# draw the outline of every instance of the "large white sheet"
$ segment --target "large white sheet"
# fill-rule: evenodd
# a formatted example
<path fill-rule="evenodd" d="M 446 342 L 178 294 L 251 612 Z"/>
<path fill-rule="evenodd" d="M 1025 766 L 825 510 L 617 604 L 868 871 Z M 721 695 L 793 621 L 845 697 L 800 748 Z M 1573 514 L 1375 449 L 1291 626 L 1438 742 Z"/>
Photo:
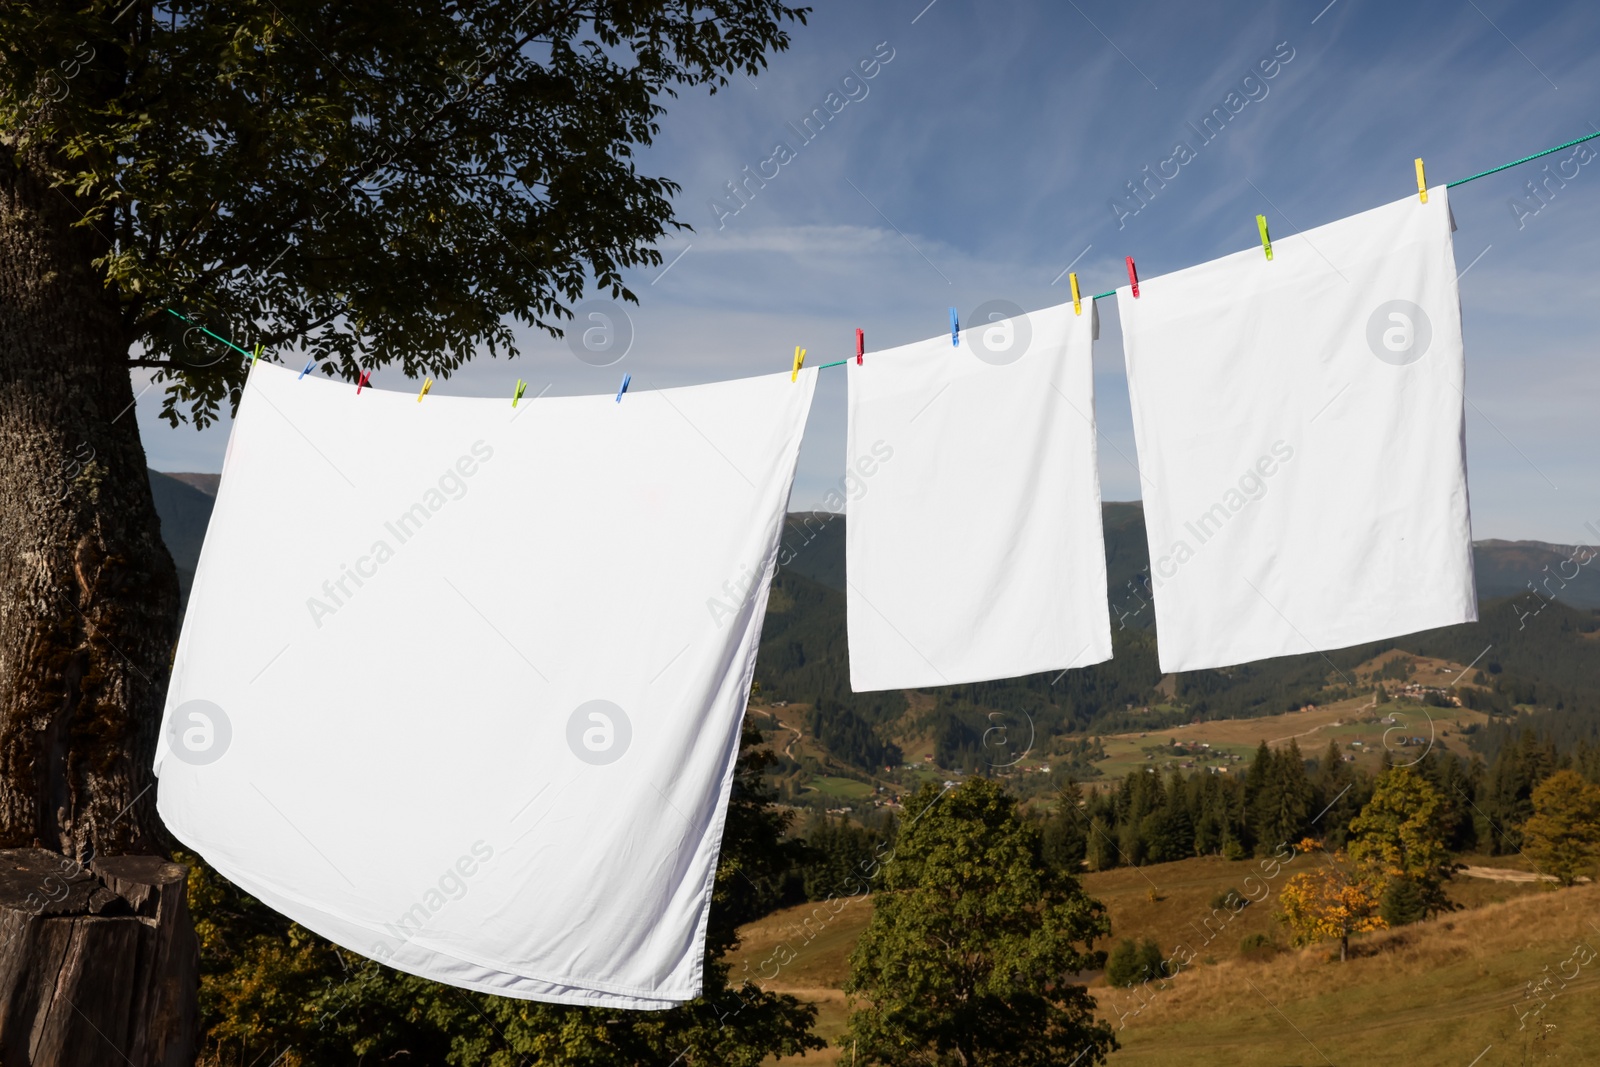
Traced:
<path fill-rule="evenodd" d="M 1124 286 L 1118 294 L 1150 552 L 1161 670 L 1183 671 L 1341 647 L 1477 619 L 1462 422 L 1464 363 L 1448 194 L 1442 187 L 1352 217 L 1273 242 L 1271 262 L 1258 247 L 1141 283 L 1138 299 Z"/>
<path fill-rule="evenodd" d="M 361 390 L 262 364 L 253 369 L 229 442 L 223 477 L 184 622 L 157 757 L 159 812 L 176 836 L 236 883 L 293 919 L 347 947 L 427 978 L 518 998 L 659 1009 L 698 995 L 710 893 L 769 583 L 816 371 L 660 391 L 520 402 Z"/>
<path fill-rule="evenodd" d="M 1080 316 L 1069 304 L 1000 320 L 968 323 L 956 348 L 948 335 L 868 355 L 863 366 L 848 366 L 847 533 L 848 640 L 852 689 L 856 692 L 953 684 L 1089 665 L 1112 656 L 1097 463 L 1092 369 L 1093 307 L 1087 300 Z"/>

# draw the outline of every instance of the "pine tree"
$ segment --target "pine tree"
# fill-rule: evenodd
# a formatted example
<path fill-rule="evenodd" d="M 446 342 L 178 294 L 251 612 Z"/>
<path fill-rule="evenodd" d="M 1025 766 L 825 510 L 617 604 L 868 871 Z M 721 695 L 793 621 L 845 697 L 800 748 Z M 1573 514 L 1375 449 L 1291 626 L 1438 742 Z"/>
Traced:
<path fill-rule="evenodd" d="M 842 1043 L 868 1062 L 895 1067 L 949 1063 L 977 1067 L 1046 1067 L 1067 1062 L 1098 1063 L 1117 1045 L 1109 1023 L 1094 1019 L 1094 997 L 1067 976 L 1104 965 L 1106 955 L 1093 947 L 1111 931 L 1103 906 L 1086 896 L 1073 875 L 1042 863 L 1037 829 L 1018 815 L 1015 801 L 992 782 L 973 778 L 945 794 L 927 784 L 910 799 L 893 855 L 885 864 L 873 916 L 850 958 L 851 972 L 845 988 L 854 1005 Z"/>
<path fill-rule="evenodd" d="M 1076 781 L 1070 780 L 1057 792 L 1055 810 L 1045 824 L 1043 830 L 1042 848 L 1045 861 L 1054 867 L 1073 873 L 1081 871 L 1088 854 L 1088 827 L 1084 810 L 1082 790 Z"/>
<path fill-rule="evenodd" d="M 1403 877 L 1392 880 L 1382 893 L 1380 901 L 1380 914 L 1388 927 L 1398 927 L 1420 921 L 1426 917 L 1426 903 L 1423 893 L 1413 881 Z"/>

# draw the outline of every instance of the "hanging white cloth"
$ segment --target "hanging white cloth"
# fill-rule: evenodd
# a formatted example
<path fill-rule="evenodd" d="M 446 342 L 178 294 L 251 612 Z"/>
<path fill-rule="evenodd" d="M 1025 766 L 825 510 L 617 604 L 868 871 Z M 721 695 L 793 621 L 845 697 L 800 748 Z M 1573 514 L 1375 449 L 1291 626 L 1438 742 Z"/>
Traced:
<path fill-rule="evenodd" d="M 1462 420 L 1464 361 L 1448 192 L 1442 187 L 1334 223 L 1273 241 L 1270 262 L 1259 247 L 1140 283 L 1140 297 L 1117 290 L 1147 526 L 1161 670 L 1169 672 L 1209 668 L 1357 644 L 1477 619 Z"/>
<path fill-rule="evenodd" d="M 223 476 L 182 629 L 156 762 L 160 814 L 176 836 L 232 881 L 294 920 L 350 949 L 430 979 L 511 997 L 630 1008 L 664 1008 L 699 995 L 710 894 L 768 589 L 816 371 L 625 395 L 500 401 L 355 389 L 261 363 L 252 372 L 229 441 Z"/>
<path fill-rule="evenodd" d="M 864 366 L 849 366 L 846 476 L 848 645 L 852 688 L 857 692 L 999 679 L 1098 663 L 1112 656 L 1097 462 L 1092 367 L 1093 305 L 1087 300 L 1080 316 L 1067 304 L 1027 314 L 966 324 L 955 347 L 949 335 L 867 355 Z"/>

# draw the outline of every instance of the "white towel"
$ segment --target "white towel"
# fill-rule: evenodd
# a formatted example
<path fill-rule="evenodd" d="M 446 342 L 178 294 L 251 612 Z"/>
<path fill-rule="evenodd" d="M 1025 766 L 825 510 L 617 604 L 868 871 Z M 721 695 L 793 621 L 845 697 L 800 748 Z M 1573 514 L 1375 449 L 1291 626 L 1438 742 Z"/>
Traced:
<path fill-rule="evenodd" d="M 1097 463 L 1092 369 L 1093 305 L 1086 300 L 1081 316 L 1065 305 L 991 322 L 986 315 L 962 328 L 959 348 L 948 335 L 867 355 L 863 366 L 848 366 L 847 523 L 847 607 L 851 686 L 856 692 L 962 683 L 1089 665 L 1110 658 L 1111 644 Z"/>
<path fill-rule="evenodd" d="M 649 392 L 520 401 L 361 390 L 259 363 L 252 373 L 230 438 L 221 485 L 184 622 L 157 756 L 159 812 L 173 833 L 230 879 L 301 924 L 353 950 L 430 979 L 528 1000 L 660 1009 L 699 995 L 710 894 L 762 617 L 816 371 Z"/>
<path fill-rule="evenodd" d="M 1443 187 L 1349 218 L 1273 242 L 1270 262 L 1260 246 L 1141 283 L 1138 299 L 1124 286 L 1118 294 L 1152 568 L 1160 668 L 1171 673 L 1342 647 L 1477 619 L 1463 438 L 1464 362 L 1448 197 Z"/>

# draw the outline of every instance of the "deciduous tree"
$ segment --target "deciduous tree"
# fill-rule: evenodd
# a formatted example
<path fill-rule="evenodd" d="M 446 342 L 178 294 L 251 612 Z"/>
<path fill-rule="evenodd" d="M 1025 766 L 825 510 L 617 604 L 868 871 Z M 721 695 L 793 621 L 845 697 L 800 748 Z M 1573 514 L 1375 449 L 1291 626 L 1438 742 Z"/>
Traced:
<path fill-rule="evenodd" d="M 105 2 L 0 5 L 0 534 L 0 849 L 38 842 L 71 858 L 160 851 L 167 845 L 155 811 L 150 765 L 177 627 L 176 573 L 160 537 L 136 424 L 131 370 L 164 387 L 163 414 L 204 427 L 239 400 L 250 362 L 198 328 L 355 382 L 359 370 L 393 365 L 407 374 L 443 377 L 477 352 L 511 353 L 515 322 L 555 331 L 589 285 L 625 299 L 624 270 L 661 261 L 652 245 L 674 228 L 671 181 L 640 172 L 635 152 L 655 138 L 665 96 L 759 70 L 805 11 L 778 0 L 706 0 L 693 4 L 612 0 L 468 0 L 462 4 L 303 0 L 109 0 Z M 108 967 L 102 987 L 125 987 L 131 968 L 99 956 L 81 965 Z"/>
<path fill-rule="evenodd" d="M 1586 781 L 1574 770 L 1561 770 L 1550 775 L 1532 791 L 1534 813 L 1523 827 L 1525 849 L 1543 872 L 1553 875 L 1563 886 L 1571 886 L 1578 877 L 1591 872 L 1600 858 L 1600 787 Z"/>
<path fill-rule="evenodd" d="M 1392 767 L 1381 776 L 1368 803 L 1350 825 L 1349 856 L 1380 895 L 1392 881 L 1403 878 L 1412 882 L 1422 897 L 1425 913 L 1430 915 L 1453 908 L 1443 893 L 1443 884 L 1451 875 L 1452 870 L 1439 815 L 1444 801 L 1436 789 L 1411 767 Z"/>
<path fill-rule="evenodd" d="M 1335 940 L 1339 940 L 1341 961 L 1348 959 L 1350 935 L 1384 928 L 1386 922 L 1379 914 L 1379 900 L 1372 884 L 1347 873 L 1338 866 L 1336 861 L 1289 877 L 1279 897 L 1279 909 L 1275 917 L 1289 928 L 1293 945 L 1301 946 Z"/>

